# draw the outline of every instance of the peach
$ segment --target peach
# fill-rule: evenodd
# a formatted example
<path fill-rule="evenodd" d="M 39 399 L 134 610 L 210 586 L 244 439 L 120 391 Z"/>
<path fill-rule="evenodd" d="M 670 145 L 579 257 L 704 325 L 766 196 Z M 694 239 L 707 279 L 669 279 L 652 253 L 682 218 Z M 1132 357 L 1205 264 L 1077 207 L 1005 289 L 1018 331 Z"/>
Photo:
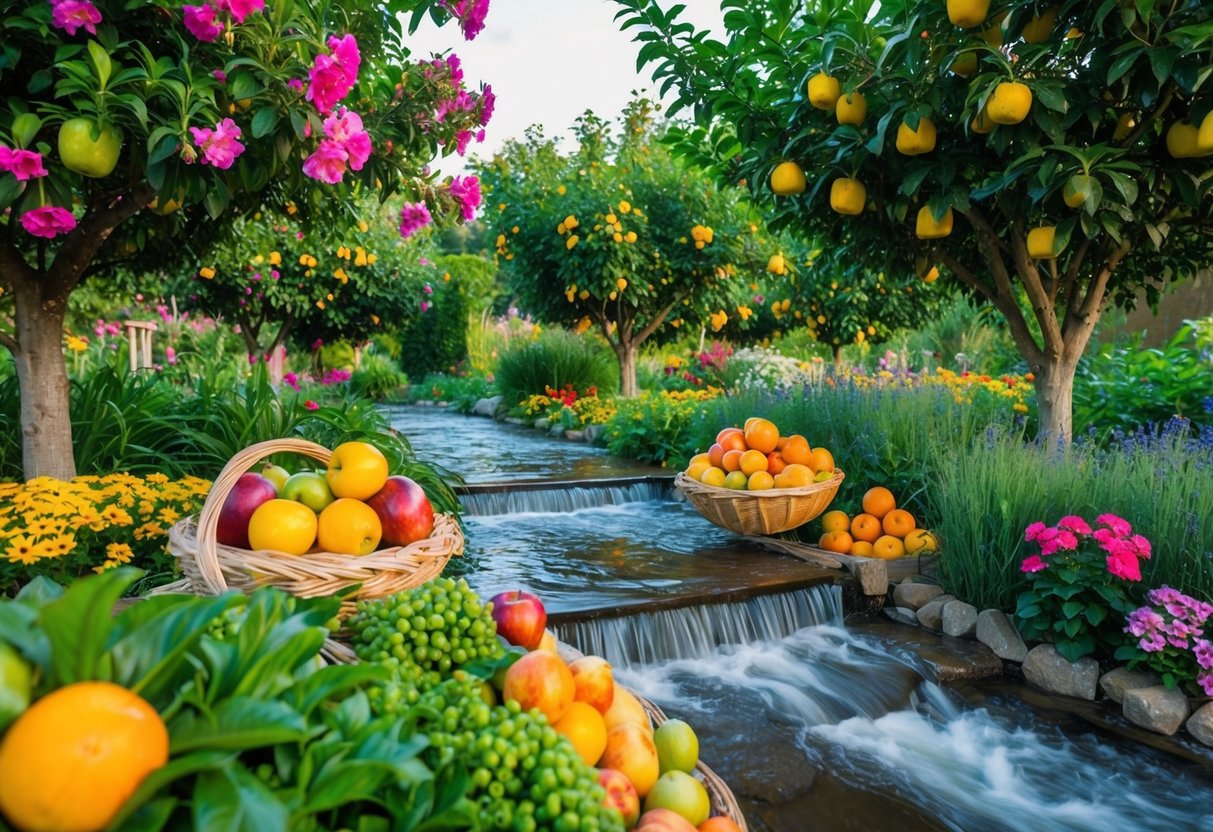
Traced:
<path fill-rule="evenodd" d="M 628 777 L 640 797 L 644 797 L 654 785 L 658 779 L 660 772 L 658 755 L 651 732 L 640 726 L 632 724 L 626 724 L 608 731 L 606 748 L 599 761 L 600 766 L 618 770 Z"/>
<path fill-rule="evenodd" d="M 696 827 L 683 817 L 672 810 L 661 808 L 656 808 L 648 811 L 643 814 L 633 832 L 697 832 Z"/>
<path fill-rule="evenodd" d="M 612 705 L 604 714 L 604 720 L 608 731 L 624 725 L 631 724 L 642 728 L 651 734 L 653 730 L 649 716 L 645 709 L 630 691 L 621 686 L 615 686 Z"/>
<path fill-rule="evenodd" d="M 613 702 L 615 688 L 611 665 L 603 658 L 596 656 L 586 656 L 572 662 L 569 666 L 575 685 L 574 700 L 587 703 L 603 714 L 609 711 Z"/>
<path fill-rule="evenodd" d="M 557 655 L 541 650 L 536 650 L 521 657 L 507 670 L 503 690 L 503 699 L 517 701 L 524 711 L 537 707 L 553 725 L 562 717 L 572 703 L 575 690 L 572 674 L 567 666 Z"/>
<path fill-rule="evenodd" d="M 631 828 L 637 821 L 640 814 L 640 799 L 633 784 L 622 772 L 614 769 L 603 768 L 598 770 L 598 777 L 599 783 L 606 791 L 604 805 L 616 807 L 623 817 L 625 828 Z"/>

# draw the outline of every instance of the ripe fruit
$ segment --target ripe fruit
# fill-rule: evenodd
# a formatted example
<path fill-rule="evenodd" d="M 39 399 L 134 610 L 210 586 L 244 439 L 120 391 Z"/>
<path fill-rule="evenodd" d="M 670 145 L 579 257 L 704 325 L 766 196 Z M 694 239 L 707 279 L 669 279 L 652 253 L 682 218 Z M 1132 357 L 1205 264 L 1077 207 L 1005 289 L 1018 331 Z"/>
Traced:
<path fill-rule="evenodd" d="M 1197 142 L 1197 150 L 1203 154 L 1213 152 L 1213 109 L 1205 115 L 1198 129 Z"/>
<path fill-rule="evenodd" d="M 693 825 L 697 825 L 707 819 L 711 810 L 710 799 L 702 783 L 684 771 L 676 770 L 663 773 L 645 798 L 644 807 L 646 812 L 655 809 L 668 809 L 677 813 Z"/>
<path fill-rule="evenodd" d="M 985 108 L 971 121 L 970 126 L 971 131 L 978 134 L 988 134 L 992 132 L 996 126 L 989 116 L 988 109 Z"/>
<path fill-rule="evenodd" d="M 383 487 L 366 502 L 378 516 L 382 526 L 384 543 L 393 546 L 403 546 L 431 537 L 434 526 L 434 513 L 433 508 L 423 488 L 411 478 L 398 475 L 388 477 Z"/>
<path fill-rule="evenodd" d="M 807 184 L 803 170 L 795 162 L 785 161 L 776 166 L 770 177 L 770 187 L 775 194 L 781 196 L 788 196 L 803 193 Z"/>
<path fill-rule="evenodd" d="M 952 63 L 950 69 L 953 73 L 967 78 L 976 73 L 978 68 L 978 58 L 976 53 L 971 51 L 960 54 Z"/>
<path fill-rule="evenodd" d="M 782 472 L 788 463 L 780 451 L 776 451 L 767 454 L 767 471 L 773 476 L 777 475 Z"/>
<path fill-rule="evenodd" d="M 102 126 L 89 117 L 78 117 L 66 121 L 61 125 L 58 135 L 58 149 L 60 160 L 68 169 L 88 177 L 101 178 L 110 174 L 116 167 L 123 144 L 123 133 L 110 126 Z"/>
<path fill-rule="evenodd" d="M 844 554 L 848 553 L 854 542 L 851 534 L 844 530 L 837 530 L 824 533 L 820 538 L 818 544 L 819 547 L 828 551 Z"/>
<path fill-rule="evenodd" d="M 708 468 L 712 467 L 710 462 L 705 460 L 701 462 L 695 462 L 688 465 L 684 472 L 688 478 L 698 481 L 702 475 Z"/>
<path fill-rule="evenodd" d="M 772 474 L 765 470 L 756 472 L 750 475 L 747 484 L 747 490 L 754 491 L 767 490 L 774 487 L 774 479 Z"/>
<path fill-rule="evenodd" d="M 788 439 L 780 453 L 787 464 L 809 465 L 812 460 L 812 450 L 804 436 L 793 434 Z"/>
<path fill-rule="evenodd" d="M 616 687 L 613 678 L 612 667 L 606 660 L 598 656 L 585 656 L 570 663 L 569 667 L 573 677 L 575 689 L 574 701 L 589 704 L 603 714 L 609 711 L 613 702 Z"/>
<path fill-rule="evenodd" d="M 1027 85 L 1016 82 L 1002 82 L 997 85 L 993 93 L 987 102 L 986 111 L 990 120 L 997 124 L 1007 125 L 1019 123 L 1025 119 L 1029 112 L 1032 102 L 1032 92 Z"/>
<path fill-rule="evenodd" d="M 0 744 L 0 811 L 17 828 L 27 830 L 99 830 L 105 828 L 143 780 L 168 761 L 169 737 L 162 719 L 149 703 L 124 688 L 109 682 L 88 681 L 67 685 L 40 698 L 11 726 Z"/>
<path fill-rule="evenodd" d="M 559 656 L 558 643 L 553 631 L 545 629 L 544 633 L 536 650 L 546 652 L 552 655 Z"/>
<path fill-rule="evenodd" d="M 945 237 L 951 234 L 953 227 L 953 213 L 951 207 L 947 208 L 942 218 L 937 220 L 929 206 L 925 206 L 919 210 L 916 219 L 916 236 L 921 239 L 937 239 Z"/>
<path fill-rule="evenodd" d="M 643 727 L 633 724 L 625 724 L 609 730 L 607 737 L 607 746 L 600 759 L 600 765 L 607 768 L 617 769 L 629 778 L 641 797 L 646 796 L 659 777 L 659 763 L 656 748 L 650 732 Z"/>
<path fill-rule="evenodd" d="M 606 747 L 607 733 L 601 712 L 585 702 L 573 701 L 563 716 L 553 726 L 557 732 L 568 739 L 583 761 L 588 765 L 592 766 L 598 761 Z"/>
<path fill-rule="evenodd" d="M 604 719 L 608 732 L 624 725 L 633 725 L 647 732 L 652 733 L 651 722 L 647 712 L 643 706 L 629 690 L 621 686 L 616 686 L 612 705 L 604 715 Z"/>
<path fill-rule="evenodd" d="M 364 556 L 376 550 L 382 537 L 382 525 L 376 512 L 364 502 L 350 498 L 339 498 L 320 513 L 317 524 L 317 542 L 321 550 L 341 554 Z"/>
<path fill-rule="evenodd" d="M 882 528 L 885 534 L 900 538 L 904 537 L 916 528 L 916 521 L 910 512 L 900 509 L 892 509 L 882 519 Z"/>
<path fill-rule="evenodd" d="M 1123 113 L 1117 118 L 1117 123 L 1112 136 L 1113 140 L 1118 141 L 1128 136 L 1136 125 L 1135 117 L 1129 113 Z"/>
<path fill-rule="evenodd" d="M 701 476 L 700 481 L 702 484 L 716 487 L 724 487 L 726 476 L 726 472 L 720 468 L 716 467 L 710 467 Z"/>
<path fill-rule="evenodd" d="M 1068 179 L 1063 189 L 1063 200 L 1068 207 L 1078 208 L 1083 205 L 1091 191 L 1092 180 L 1089 175 L 1075 174 Z"/>
<path fill-rule="evenodd" d="M 840 510 L 833 510 L 824 514 L 822 518 L 822 527 L 825 532 L 838 531 L 846 531 L 849 529 L 850 519 L 846 513 Z"/>
<path fill-rule="evenodd" d="M 503 690 L 504 699 L 517 701 L 524 711 L 536 707 L 554 724 L 566 713 L 573 701 L 575 687 L 571 672 L 567 666 L 557 655 L 541 650 L 535 650 L 521 657 L 507 670 Z"/>
<path fill-rule="evenodd" d="M 30 703 L 32 684 L 32 668 L 15 649 L 0 641 L 0 733 L 27 709 Z"/>
<path fill-rule="evenodd" d="M 280 490 L 280 496 L 285 499 L 292 500 L 303 504 L 317 514 L 333 502 L 335 498 L 324 475 L 314 471 L 303 471 L 290 476 Z"/>
<path fill-rule="evenodd" d="M 1199 146 L 1199 130 L 1195 126 L 1182 122 L 1175 122 L 1169 128 L 1165 137 L 1166 146 L 1169 154 L 1174 158 L 1192 158 L 1204 155 Z"/>
<path fill-rule="evenodd" d="M 388 477 L 388 461 L 378 448 L 366 442 L 345 442 L 334 449 L 326 473 L 326 478 L 334 495 L 340 498 L 345 497 L 361 500 L 370 498 L 383 487 Z"/>
<path fill-rule="evenodd" d="M 937 540 L 932 533 L 924 529 L 914 529 L 905 536 L 904 543 L 906 554 L 926 554 L 935 552 L 938 548 Z"/>
<path fill-rule="evenodd" d="M 645 812 L 639 819 L 638 823 L 631 832 L 697 832 L 696 827 L 680 814 L 671 810 L 663 808 L 655 808 Z"/>
<path fill-rule="evenodd" d="M 937 135 L 935 126 L 929 118 L 921 117 L 917 129 L 911 129 L 908 124 L 904 121 L 899 125 L 895 145 L 897 150 L 904 155 L 919 155 L 931 152 L 935 148 Z"/>
<path fill-rule="evenodd" d="M 280 466 L 267 462 L 261 469 L 260 474 L 268 480 L 273 483 L 281 497 L 283 488 L 290 475 L 286 470 Z"/>
<path fill-rule="evenodd" d="M 826 472 L 832 473 L 835 467 L 835 462 L 831 454 L 826 448 L 812 448 L 810 460 L 808 467 L 812 468 L 815 473 L 820 474 Z"/>
<path fill-rule="evenodd" d="M 497 626 L 497 633 L 512 645 L 522 647 L 528 651 L 536 649 L 544 637 L 547 619 L 545 606 L 539 597 L 531 593 L 520 590 L 510 590 L 496 594 L 490 599 L 492 617 Z"/>
<path fill-rule="evenodd" d="M 989 0 L 947 0 L 947 9 L 949 20 L 956 26 L 967 29 L 977 26 L 984 21 L 988 14 L 990 4 Z"/>
<path fill-rule="evenodd" d="M 901 540 L 890 535 L 883 535 L 876 540 L 873 544 L 873 557 L 884 559 L 894 559 L 899 558 L 905 555 L 905 549 Z"/>
<path fill-rule="evenodd" d="M 250 549 L 249 526 L 250 520 L 257 508 L 268 501 L 275 499 L 278 495 L 273 483 L 258 474 L 249 472 L 241 475 L 226 497 L 219 513 L 216 530 L 216 539 L 221 545 Z"/>
<path fill-rule="evenodd" d="M 698 761 L 699 753 L 699 741 L 692 727 L 684 721 L 677 719 L 670 719 L 658 726 L 654 733 L 654 741 L 658 754 L 660 770 L 662 774 L 674 770 L 689 773 L 693 771 Z"/>
<path fill-rule="evenodd" d="M 598 773 L 599 784 L 606 790 L 604 805 L 618 809 L 623 818 L 625 828 L 631 828 L 638 820 L 640 813 L 640 800 L 635 788 L 625 775 L 615 769 L 601 768 Z"/>
<path fill-rule="evenodd" d="M 855 540 L 872 543 L 878 539 L 882 533 L 881 520 L 867 513 L 862 513 L 855 516 L 851 522 L 850 535 Z"/>
<path fill-rule="evenodd" d="M 697 828 L 697 832 L 741 832 L 740 828 L 734 821 L 727 817 L 721 815 L 712 817 L 700 824 Z"/>
<path fill-rule="evenodd" d="M 723 467 L 723 456 L 725 449 L 718 441 L 709 447 L 708 455 L 710 466 L 719 468 Z"/>
<path fill-rule="evenodd" d="M 896 501 L 890 490 L 880 485 L 867 490 L 862 499 L 862 505 L 864 512 L 878 519 L 882 519 L 887 514 L 896 508 Z"/>
<path fill-rule="evenodd" d="M 779 431 L 772 421 L 764 419 L 757 419 L 748 425 L 744 433 L 744 440 L 747 446 L 764 454 L 775 451 L 779 436 Z"/>
<path fill-rule="evenodd" d="M 1057 6 L 1051 6 L 1041 14 L 1032 18 L 1024 27 L 1021 35 L 1026 43 L 1039 43 L 1045 41 L 1050 35 L 1054 26 L 1059 10 Z"/>
<path fill-rule="evenodd" d="M 318 527 L 317 515 L 310 509 L 300 503 L 285 499 L 275 498 L 264 503 L 255 510 L 248 524 L 249 549 L 258 550 L 272 550 L 294 555 L 301 555 L 311 549 L 316 540 Z"/>
<path fill-rule="evenodd" d="M 838 178 L 832 183 L 830 195 L 830 204 L 832 209 L 838 213 L 852 216 L 861 214 L 864 208 L 866 197 L 866 188 L 859 180 L 852 178 Z"/>
<path fill-rule="evenodd" d="M 734 472 L 740 470 L 741 459 L 745 452 L 741 450 L 730 450 L 725 452 L 722 461 L 725 472 Z"/>
<path fill-rule="evenodd" d="M 748 486 L 748 476 L 739 470 L 735 470 L 728 473 L 725 478 L 724 487 L 735 490 L 746 490 Z"/>
<path fill-rule="evenodd" d="M 742 453 L 740 460 L 740 471 L 748 477 L 753 474 L 767 471 L 768 460 L 766 455 L 763 451 L 751 449 Z"/>
<path fill-rule="evenodd" d="M 1055 226 L 1042 226 L 1029 231 L 1027 242 L 1028 255 L 1033 258 L 1040 259 L 1055 259 L 1059 253 L 1055 248 Z"/>
<path fill-rule="evenodd" d="M 748 449 L 744 434 L 741 428 L 726 428 L 717 435 L 717 442 L 722 446 L 725 451 L 734 450 L 744 451 Z"/>
<path fill-rule="evenodd" d="M 784 469 L 774 480 L 775 489 L 786 488 L 799 488 L 812 483 L 813 471 L 807 465 L 799 464 L 788 464 Z"/>
<path fill-rule="evenodd" d="M 871 557 L 873 554 L 873 547 L 871 543 L 866 541 L 854 541 L 847 553 L 853 556 L 858 556 Z"/>
<path fill-rule="evenodd" d="M 867 110 L 866 98 L 857 91 L 838 98 L 835 109 L 836 119 L 839 124 L 861 125 L 866 118 Z"/>
<path fill-rule="evenodd" d="M 783 256 L 779 254 L 775 254 L 769 258 L 767 266 L 767 272 L 774 274 L 781 275 L 785 274 L 786 270 L 785 260 Z"/>
<path fill-rule="evenodd" d="M 809 79 L 807 87 L 808 97 L 811 104 L 818 109 L 833 110 L 841 92 L 840 82 L 834 77 L 827 75 L 823 70 Z"/>

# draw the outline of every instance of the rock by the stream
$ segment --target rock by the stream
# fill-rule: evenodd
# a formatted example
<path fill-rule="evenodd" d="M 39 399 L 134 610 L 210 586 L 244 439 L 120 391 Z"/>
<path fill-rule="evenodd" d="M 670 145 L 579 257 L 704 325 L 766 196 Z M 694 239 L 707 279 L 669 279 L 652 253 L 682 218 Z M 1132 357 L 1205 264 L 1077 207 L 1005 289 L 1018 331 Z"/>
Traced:
<path fill-rule="evenodd" d="M 606 426 L 599 424 L 586 425 L 584 430 L 585 434 L 585 441 L 589 443 L 594 443 L 604 436 Z"/>
<path fill-rule="evenodd" d="M 892 620 L 900 623 L 916 625 L 918 623 L 915 611 L 906 607 L 886 606 L 883 613 Z"/>
<path fill-rule="evenodd" d="M 1159 685 L 1161 681 L 1157 675 L 1147 670 L 1130 670 L 1126 667 L 1120 667 L 1112 670 L 1102 676 L 1099 682 L 1100 688 L 1105 695 L 1113 701 L 1119 704 L 1123 703 L 1125 694 L 1131 690 Z"/>
<path fill-rule="evenodd" d="M 944 594 L 935 597 L 917 610 L 916 618 L 920 625 L 937 632 L 942 630 L 942 612 L 945 605 L 955 599 L 953 595 Z"/>
<path fill-rule="evenodd" d="M 942 613 L 942 628 L 944 633 L 950 636 L 968 638 L 973 637 L 976 628 L 977 616 L 977 609 L 972 605 L 960 600 L 954 600 L 944 605 Z"/>
<path fill-rule="evenodd" d="M 978 614 L 975 627 L 976 638 L 991 649 L 1000 659 L 1016 662 L 1023 662 L 1028 654 L 1027 647 L 1018 631 L 1007 615 L 999 610 L 987 609 Z"/>
<path fill-rule="evenodd" d="M 524 420 L 516 417 L 506 417 L 503 421 L 508 424 L 515 425 L 525 425 L 526 423 Z"/>
<path fill-rule="evenodd" d="M 473 408 L 473 412 L 475 415 L 492 417 L 503 399 L 502 395 L 492 397 L 482 398 L 477 401 Z"/>
<path fill-rule="evenodd" d="M 894 604 L 899 607 L 908 608 L 915 611 L 924 606 L 932 600 L 943 593 L 942 588 L 937 585 L 913 582 L 903 581 L 895 588 L 893 595 Z"/>
<path fill-rule="evenodd" d="M 1213 746 L 1213 702 L 1208 702 L 1196 710 L 1186 723 L 1187 731 L 1200 742 L 1206 745 Z"/>
<path fill-rule="evenodd" d="M 554 422 L 549 426 L 548 431 L 550 435 L 563 438 L 565 431 L 564 425 L 559 422 Z"/>
<path fill-rule="evenodd" d="M 1039 644 L 1030 651 L 1023 662 L 1023 674 L 1029 682 L 1047 691 L 1061 695 L 1094 700 L 1099 676 L 1099 666 L 1097 661 L 1089 657 L 1080 658 L 1077 662 L 1071 662 L 1060 654 L 1052 644 Z"/>
<path fill-rule="evenodd" d="M 534 429 L 539 430 L 547 430 L 550 424 L 548 418 L 539 418 L 534 420 L 533 425 Z"/>
<path fill-rule="evenodd" d="M 563 432 L 565 438 L 574 441 L 585 441 L 585 430 L 567 430 Z"/>
<path fill-rule="evenodd" d="M 1179 689 L 1158 685 L 1152 687 L 1138 688 L 1127 691 L 1124 695 L 1123 714 L 1128 720 L 1148 730 L 1167 735 L 1173 735 L 1190 715 L 1190 709 L 1186 695 Z"/>

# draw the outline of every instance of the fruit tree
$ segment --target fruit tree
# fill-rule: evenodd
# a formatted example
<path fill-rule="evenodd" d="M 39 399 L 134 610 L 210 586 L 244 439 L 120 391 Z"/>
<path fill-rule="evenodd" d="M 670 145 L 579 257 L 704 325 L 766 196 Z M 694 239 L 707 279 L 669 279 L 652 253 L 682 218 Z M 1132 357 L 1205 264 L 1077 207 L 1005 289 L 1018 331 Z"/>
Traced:
<path fill-rule="evenodd" d="M 0 341 L 13 355 L 20 384 L 25 475 L 69 478 L 74 472 L 62 338 L 67 299 L 81 280 L 121 262 L 164 269 L 193 260 L 190 245 L 204 243 L 229 217 L 255 209 L 268 199 L 313 205 L 344 198 L 351 183 L 387 194 L 402 190 L 414 205 L 410 228 L 430 221 L 430 210 L 471 218 L 480 199 L 476 180 L 462 177 L 438 185 L 425 168 L 436 153 L 463 152 L 492 114 L 492 92 L 466 90 L 457 58 L 410 60 L 399 14 L 458 20 L 468 38 L 481 30 L 488 0 L 387 0 L 349 0 L 340 4 L 213 0 L 188 5 L 172 0 L 48 0 L 0 3 L 0 283 L 14 325 L 0 328 Z"/>
<path fill-rule="evenodd" d="M 533 134 L 525 143 L 514 142 L 479 171 L 489 193 L 486 221 L 491 224 L 501 265 L 526 309 L 543 319 L 585 331 L 594 325 L 608 339 L 620 363 L 622 395 L 636 395 L 636 356 L 639 346 L 662 328 L 713 320 L 720 325 L 746 303 L 750 278 L 743 275 L 744 238 L 751 236 L 749 217 L 738 189 L 715 187 L 707 176 L 678 163 L 658 142 L 650 103 L 641 101 L 629 106 L 621 138 L 612 137 L 606 124 L 589 113 L 578 122 L 579 149 L 562 156 L 554 141 Z"/>
<path fill-rule="evenodd" d="M 975 0 L 844 0 L 725 2 L 725 41 L 695 30 L 661 0 L 617 0 L 622 27 L 639 27 L 640 56 L 663 89 L 678 88 L 674 109 L 688 107 L 717 140 L 720 173 L 731 181 L 744 176 L 768 203 L 773 226 L 809 226 L 826 236 L 856 240 L 845 256 L 853 264 L 858 257 L 889 274 L 911 272 L 918 258 L 1000 310 L 1035 380 L 1041 429 L 1065 441 L 1071 434 L 1071 394 L 1076 366 L 1102 312 L 1112 305 L 1131 306 L 1142 292 L 1151 303 L 1167 282 L 1190 276 L 1213 256 L 1209 156 L 1213 151 L 1213 96 L 1207 91 L 1213 45 L 1213 7 L 1206 2 Z"/>

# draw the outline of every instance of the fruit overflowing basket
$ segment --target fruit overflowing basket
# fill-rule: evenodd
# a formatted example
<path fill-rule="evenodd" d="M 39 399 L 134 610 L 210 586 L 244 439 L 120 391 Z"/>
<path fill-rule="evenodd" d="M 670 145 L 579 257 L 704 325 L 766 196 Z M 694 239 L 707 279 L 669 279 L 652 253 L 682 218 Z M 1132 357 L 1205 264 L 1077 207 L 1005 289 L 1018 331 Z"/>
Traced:
<path fill-rule="evenodd" d="M 160 590 L 214 595 L 230 589 L 248 590 L 269 584 L 300 597 L 331 595 L 357 585 L 358 589 L 342 608 L 349 612 L 355 599 L 381 597 L 417 586 L 439 575 L 451 557 L 463 553 L 464 537 L 456 516 L 434 513 L 419 486 L 404 477 L 387 477 L 386 460 L 368 443 L 348 443 L 335 451 L 302 439 L 276 439 L 252 445 L 234 456 L 219 474 L 197 518 L 185 518 L 169 530 L 169 549 L 178 559 L 185 578 Z M 311 482 L 303 481 L 294 500 L 280 497 L 274 484 L 262 485 L 249 471 L 258 463 L 278 453 L 297 453 L 329 467 L 327 479 L 338 485 L 328 494 L 325 477 L 313 473 Z M 414 523 L 400 532 L 393 525 L 406 526 L 392 515 L 397 506 L 409 506 L 410 515 L 432 515 L 432 525 Z M 333 476 L 335 453 L 350 457 L 342 473 L 349 474 L 349 486 Z M 325 544 L 344 539 L 343 551 L 330 551 Z"/>

